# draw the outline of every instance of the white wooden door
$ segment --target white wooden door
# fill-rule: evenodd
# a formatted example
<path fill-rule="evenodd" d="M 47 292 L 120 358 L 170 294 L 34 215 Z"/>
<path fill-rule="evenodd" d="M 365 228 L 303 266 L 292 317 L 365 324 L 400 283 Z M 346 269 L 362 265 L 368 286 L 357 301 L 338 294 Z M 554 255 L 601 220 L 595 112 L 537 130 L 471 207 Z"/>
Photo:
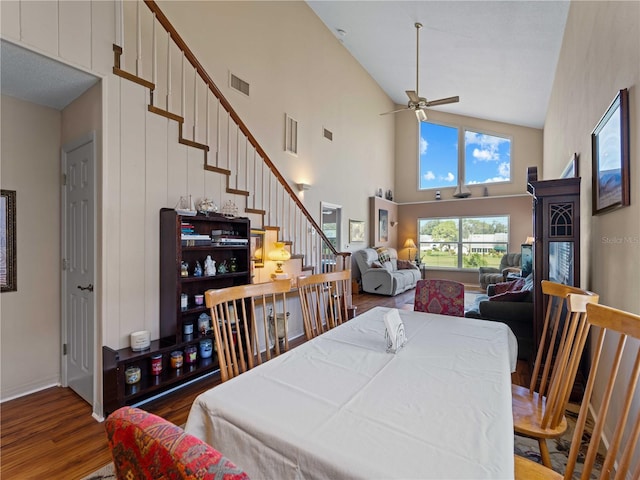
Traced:
<path fill-rule="evenodd" d="M 94 173 L 95 155 L 93 135 L 63 149 L 63 172 L 66 177 L 64 189 L 63 212 L 63 334 L 65 346 L 63 350 L 63 384 L 71 388 L 93 406 L 94 353 L 95 349 L 94 300 L 95 291 L 94 266 Z"/>

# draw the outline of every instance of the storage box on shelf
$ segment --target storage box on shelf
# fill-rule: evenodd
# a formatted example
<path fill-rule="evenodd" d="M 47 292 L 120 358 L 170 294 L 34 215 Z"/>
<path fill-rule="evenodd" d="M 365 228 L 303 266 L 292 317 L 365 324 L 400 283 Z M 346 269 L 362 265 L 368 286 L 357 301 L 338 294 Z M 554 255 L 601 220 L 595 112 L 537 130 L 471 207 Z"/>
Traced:
<path fill-rule="evenodd" d="M 217 214 L 189 216 L 178 215 L 173 209 L 161 209 L 160 217 L 160 339 L 152 341 L 148 349 L 137 352 L 128 347 L 116 350 L 103 346 L 103 399 L 105 414 L 110 413 L 121 406 L 135 404 L 191 380 L 212 372 L 218 368 L 217 358 L 211 347 L 213 337 L 209 319 L 204 318 L 208 313 L 201 296 L 206 290 L 250 283 L 251 278 L 249 245 L 250 223 L 247 218 L 230 218 Z M 126 369 L 131 367 L 139 370 L 140 379 L 133 383 L 127 383 Z M 182 352 L 181 363 L 178 356 L 172 359 L 172 352 Z"/>

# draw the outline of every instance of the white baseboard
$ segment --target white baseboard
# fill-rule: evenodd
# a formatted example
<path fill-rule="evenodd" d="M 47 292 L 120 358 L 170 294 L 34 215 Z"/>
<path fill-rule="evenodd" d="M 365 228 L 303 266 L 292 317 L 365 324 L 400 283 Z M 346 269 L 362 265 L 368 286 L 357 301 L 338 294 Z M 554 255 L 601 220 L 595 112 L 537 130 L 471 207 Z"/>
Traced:
<path fill-rule="evenodd" d="M 28 386 L 24 386 L 21 388 L 12 388 L 5 397 L 3 392 L 2 398 L 0 398 L 0 403 L 2 403 L 22 397 L 28 395 L 50 388 L 55 387 L 61 387 L 61 384 L 58 380 L 53 383 L 41 384 Z"/>

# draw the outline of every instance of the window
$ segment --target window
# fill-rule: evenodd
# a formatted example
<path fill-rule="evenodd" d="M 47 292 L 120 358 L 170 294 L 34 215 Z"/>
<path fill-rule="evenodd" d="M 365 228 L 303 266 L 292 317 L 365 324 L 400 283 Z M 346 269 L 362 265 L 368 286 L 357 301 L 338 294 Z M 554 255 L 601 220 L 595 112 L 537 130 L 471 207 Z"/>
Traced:
<path fill-rule="evenodd" d="M 297 155 L 298 151 L 298 121 L 287 115 L 285 115 L 285 151 L 294 155 Z"/>
<path fill-rule="evenodd" d="M 489 266 L 498 267 L 503 254 L 508 251 L 509 222 L 508 216 L 486 216 L 478 217 L 425 218 L 418 221 L 420 262 L 430 267 L 465 269 L 476 269 L 481 266 Z"/>
<path fill-rule="evenodd" d="M 465 185 L 481 184 L 510 181 L 511 155 L 511 139 L 506 137 L 494 135 L 468 130 L 463 131 L 457 128 L 428 122 L 420 122 L 419 152 L 419 190 L 458 186 L 464 176 Z M 464 145 L 464 149 L 460 149 L 458 145 Z"/>

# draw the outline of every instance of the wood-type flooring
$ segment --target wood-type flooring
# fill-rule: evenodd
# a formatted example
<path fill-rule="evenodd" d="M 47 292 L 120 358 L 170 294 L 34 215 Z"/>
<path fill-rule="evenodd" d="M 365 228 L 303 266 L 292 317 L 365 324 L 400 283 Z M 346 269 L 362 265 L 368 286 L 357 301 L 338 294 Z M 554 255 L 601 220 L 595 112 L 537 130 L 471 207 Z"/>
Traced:
<path fill-rule="evenodd" d="M 70 480 L 83 478 L 111 461 L 103 424 L 96 421 L 91 414 L 91 407 L 71 390 L 67 388 L 53 387 L 42 391 L 3 403 L 0 407 L 0 476 L 3 480 L 53 479 Z M 188 386 L 162 398 L 146 404 L 142 408 L 158 415 L 178 425 L 185 423 L 192 403 L 197 395 L 219 383 L 219 378 L 214 376 Z M 414 289 L 394 297 L 362 294 L 352 296 L 359 315 L 376 306 L 404 308 L 413 302 Z M 519 362 L 517 371 L 512 377 L 514 383 L 525 384 L 528 380 L 529 371 L 526 362 Z"/>

